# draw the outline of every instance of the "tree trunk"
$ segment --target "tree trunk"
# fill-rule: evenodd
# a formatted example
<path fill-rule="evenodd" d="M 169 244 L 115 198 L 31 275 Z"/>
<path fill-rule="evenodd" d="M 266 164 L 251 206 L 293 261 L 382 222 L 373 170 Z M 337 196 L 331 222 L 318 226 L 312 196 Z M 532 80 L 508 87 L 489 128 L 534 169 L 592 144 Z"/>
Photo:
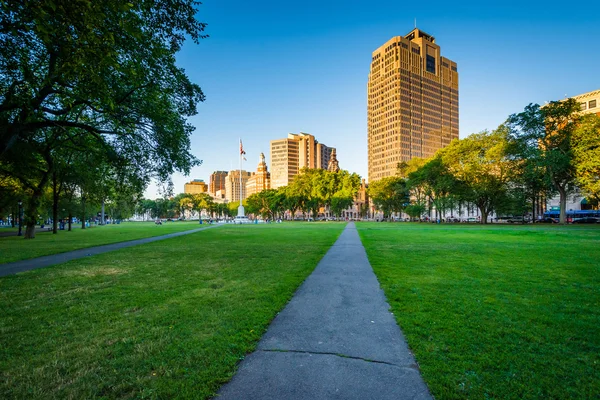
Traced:
<path fill-rule="evenodd" d="M 559 192 L 560 198 L 560 212 L 559 223 L 564 225 L 567 221 L 566 220 L 566 207 L 567 193 L 564 187 L 557 185 L 556 186 Z"/>
<path fill-rule="evenodd" d="M 69 211 L 68 216 L 68 231 L 72 231 L 72 219 L 73 217 L 71 211 Z"/>
<path fill-rule="evenodd" d="M 58 200 L 57 179 L 56 172 L 53 172 L 53 204 L 52 208 L 53 222 L 53 226 L 52 230 L 53 234 L 57 234 L 58 228 Z"/>
<path fill-rule="evenodd" d="M 26 218 L 24 218 L 26 225 L 25 235 L 24 238 L 27 239 L 34 239 L 35 235 L 36 217 L 40 202 L 42 192 L 36 188 L 32 195 L 29 199 L 27 203 L 26 212 Z"/>
<path fill-rule="evenodd" d="M 16 222 L 17 215 L 13 208 L 13 211 L 11 213 L 11 227 L 14 228 L 15 228 L 16 224 L 15 220 Z"/>
<path fill-rule="evenodd" d="M 101 210 L 101 221 L 100 225 L 104 225 L 105 223 L 105 203 L 104 199 L 102 199 Z"/>
<path fill-rule="evenodd" d="M 481 224 L 487 224 L 487 222 L 489 211 L 484 207 L 478 207 L 480 211 L 481 215 Z"/>
<path fill-rule="evenodd" d="M 85 225 L 86 211 L 85 206 L 86 208 L 86 201 L 85 196 L 82 195 L 81 199 L 82 203 L 82 229 L 85 229 Z"/>
<path fill-rule="evenodd" d="M 537 221 L 536 217 L 537 217 L 536 213 L 536 209 L 537 205 L 536 206 L 536 201 L 537 195 L 536 197 L 535 191 L 532 197 L 532 223 L 534 223 L 534 225 Z"/>

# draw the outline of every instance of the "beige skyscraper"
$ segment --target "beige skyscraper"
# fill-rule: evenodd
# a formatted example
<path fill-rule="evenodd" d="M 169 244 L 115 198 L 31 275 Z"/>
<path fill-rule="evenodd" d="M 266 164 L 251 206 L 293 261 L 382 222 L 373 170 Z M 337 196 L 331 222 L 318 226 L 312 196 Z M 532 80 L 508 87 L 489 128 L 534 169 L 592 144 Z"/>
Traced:
<path fill-rule="evenodd" d="M 240 178 L 240 170 L 231 170 L 227 175 L 225 181 L 225 196 L 228 202 L 236 202 L 240 201 L 240 195 L 242 200 L 247 198 L 246 191 L 246 185 L 248 180 L 251 176 L 251 173 L 243 170 L 242 169 Z M 240 194 L 240 185 L 243 193 Z M 240 184 L 240 179 L 242 179 L 242 183 Z"/>
<path fill-rule="evenodd" d="M 334 149 L 318 142 L 312 134 L 302 133 L 296 134 L 288 134 L 288 138 L 273 140 L 270 143 L 271 179 L 271 187 L 275 189 L 279 187 L 288 185 L 303 167 L 314 168 L 327 168 L 331 154 Z"/>
<path fill-rule="evenodd" d="M 374 181 L 387 176 L 395 175 L 398 163 L 417 157 L 427 158 L 433 156 L 437 150 L 448 145 L 452 139 L 459 138 L 458 92 L 458 80 L 457 63 L 441 56 L 440 48 L 435 42 L 435 38 L 416 28 L 408 34 L 392 38 L 373 53 L 368 82 L 368 173 L 369 181 Z"/>

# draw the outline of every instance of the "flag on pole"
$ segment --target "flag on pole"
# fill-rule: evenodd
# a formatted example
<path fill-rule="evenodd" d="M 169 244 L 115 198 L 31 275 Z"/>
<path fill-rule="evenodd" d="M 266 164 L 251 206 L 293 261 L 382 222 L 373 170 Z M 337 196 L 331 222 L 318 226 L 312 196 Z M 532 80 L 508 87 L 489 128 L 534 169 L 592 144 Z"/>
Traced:
<path fill-rule="evenodd" d="M 240 140 L 240 155 L 245 155 L 246 153 L 243 149 L 243 147 L 241 139 Z"/>

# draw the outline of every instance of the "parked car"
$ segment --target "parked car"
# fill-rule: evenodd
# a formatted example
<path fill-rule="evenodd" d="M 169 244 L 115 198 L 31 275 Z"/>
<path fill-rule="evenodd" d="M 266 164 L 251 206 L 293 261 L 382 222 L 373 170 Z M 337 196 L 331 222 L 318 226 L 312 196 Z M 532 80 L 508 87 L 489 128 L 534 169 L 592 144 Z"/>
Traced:
<path fill-rule="evenodd" d="M 559 221 L 557 219 L 549 217 L 545 217 L 539 220 L 538 219 L 538 223 L 558 223 Z"/>
<path fill-rule="evenodd" d="M 600 218 L 592 217 L 584 217 L 582 218 L 575 218 L 572 223 L 577 224 L 585 224 L 596 223 L 600 223 Z"/>

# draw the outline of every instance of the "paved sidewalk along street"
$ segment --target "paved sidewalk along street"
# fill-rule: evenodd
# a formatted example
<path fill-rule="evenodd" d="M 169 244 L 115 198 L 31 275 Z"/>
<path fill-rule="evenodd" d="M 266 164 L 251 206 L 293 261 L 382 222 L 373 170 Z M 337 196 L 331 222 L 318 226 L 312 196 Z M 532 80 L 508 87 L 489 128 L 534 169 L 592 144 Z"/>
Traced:
<path fill-rule="evenodd" d="M 300 287 L 290 302 L 274 320 L 258 345 L 257 350 L 242 361 L 236 374 L 230 382 L 222 387 L 217 397 L 219 400 L 242 399 L 431 399 L 428 389 L 421 377 L 418 367 L 390 310 L 389 306 L 370 265 L 354 224 L 351 222 L 314 271 Z"/>
<path fill-rule="evenodd" d="M 153 242 L 197 232 L 219 226 L 217 225 L 212 225 L 201 228 L 158 236 L 128 241 L 81 249 L 68 252 L 51 255 L 4 264 L 0 264 L 0 277 L 49 266 L 67 262 L 76 259 L 91 256 L 138 245 Z"/>

